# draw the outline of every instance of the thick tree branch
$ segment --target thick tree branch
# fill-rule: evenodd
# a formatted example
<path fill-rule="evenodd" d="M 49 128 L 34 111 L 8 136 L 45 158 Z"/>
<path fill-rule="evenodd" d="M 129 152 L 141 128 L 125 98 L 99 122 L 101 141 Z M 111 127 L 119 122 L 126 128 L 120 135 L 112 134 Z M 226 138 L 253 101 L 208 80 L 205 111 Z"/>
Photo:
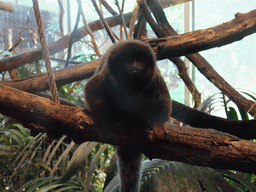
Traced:
<path fill-rule="evenodd" d="M 77 65 L 72 67 L 68 67 L 54 72 L 57 87 L 77 81 L 82 81 L 80 80 L 86 79 L 92 76 L 97 66 L 99 60 L 95 60 L 93 61 Z M 8 81 L 0 81 L 0 85 L 1 84 L 18 89 L 28 92 L 34 93 L 39 91 L 43 91 L 49 89 L 48 81 L 46 73 L 43 73 L 35 75 L 19 79 Z"/>
<path fill-rule="evenodd" d="M 165 59 L 167 58 L 181 56 L 198 52 L 204 50 L 229 44 L 242 39 L 247 36 L 256 32 L 256 9 L 247 13 L 241 14 L 243 13 L 237 13 L 234 19 L 228 22 L 206 29 L 199 30 L 182 34 L 175 36 L 170 36 L 165 38 L 161 38 L 155 39 L 145 38 L 143 41 L 150 44 L 157 54 L 159 60 Z"/>
<path fill-rule="evenodd" d="M 134 145 L 149 158 L 158 158 L 183 162 L 196 165 L 208 166 L 215 168 L 231 169 L 251 173 L 256 173 L 256 142 L 243 140 L 231 135 L 210 129 L 207 130 L 189 127 L 183 127 L 172 125 L 167 125 L 168 131 L 162 135 L 154 131 L 151 135 L 154 139 L 149 139 L 148 134 L 142 130 L 137 129 L 132 130 L 120 123 L 113 125 L 96 122 L 89 116 L 89 112 L 76 107 L 70 107 L 56 103 L 50 100 L 2 85 L 0 85 L 0 112 L 5 115 L 15 118 L 27 124 L 30 129 L 40 129 L 37 131 L 44 132 L 42 131 L 58 134 L 64 134 L 74 139 L 75 142 L 80 143 L 87 141 L 95 141 L 107 143 L 115 145 Z"/>
<path fill-rule="evenodd" d="M 0 4 L 0 10 L 8 11 L 9 12 L 13 12 L 15 9 L 15 7 L 9 3 L 6 3 L 1 1 Z"/>

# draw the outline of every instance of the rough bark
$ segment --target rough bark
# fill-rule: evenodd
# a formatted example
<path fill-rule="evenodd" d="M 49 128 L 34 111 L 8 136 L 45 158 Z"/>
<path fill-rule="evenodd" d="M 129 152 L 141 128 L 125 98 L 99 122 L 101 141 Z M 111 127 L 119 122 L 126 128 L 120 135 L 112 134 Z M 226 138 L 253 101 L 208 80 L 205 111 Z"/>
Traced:
<path fill-rule="evenodd" d="M 97 66 L 99 60 L 95 60 L 90 62 L 79 64 L 73 67 L 68 67 L 54 72 L 57 87 L 77 81 L 83 80 L 88 78 L 92 76 Z M 48 81 L 46 73 L 43 73 L 35 75 L 19 79 L 8 81 L 0 81 L 0 85 L 1 84 L 18 89 L 29 92 L 34 93 L 39 91 L 43 91 L 49 89 Z"/>
<path fill-rule="evenodd" d="M 157 54 L 159 60 L 167 58 L 181 56 L 198 52 L 216 47 L 218 47 L 229 44 L 242 39 L 247 36 L 256 32 L 256 10 L 253 10 L 245 14 L 239 13 L 236 14 L 234 19 L 228 22 L 206 29 L 199 30 L 178 35 L 166 37 L 167 38 L 156 38 L 158 39 L 147 38 L 143 39 L 143 41 L 150 44 Z"/>
<path fill-rule="evenodd" d="M 0 112 L 5 115 L 19 120 L 23 122 L 31 129 L 37 129 L 41 132 L 48 132 L 57 136 L 64 134 L 72 138 L 77 143 L 81 143 L 87 141 L 95 141 L 117 145 L 134 145 L 149 158 L 158 158 L 183 162 L 196 165 L 207 166 L 215 168 L 219 168 L 237 170 L 250 173 L 256 173 L 256 142 L 243 140 L 228 134 L 210 129 L 201 129 L 189 127 L 183 127 L 175 125 L 167 125 L 167 133 L 161 133 L 154 131 L 149 134 L 140 129 L 133 131 L 121 123 L 113 125 L 96 122 L 89 116 L 89 112 L 77 107 L 70 107 L 56 103 L 48 99 L 34 95 L 2 85 L 0 85 Z"/>

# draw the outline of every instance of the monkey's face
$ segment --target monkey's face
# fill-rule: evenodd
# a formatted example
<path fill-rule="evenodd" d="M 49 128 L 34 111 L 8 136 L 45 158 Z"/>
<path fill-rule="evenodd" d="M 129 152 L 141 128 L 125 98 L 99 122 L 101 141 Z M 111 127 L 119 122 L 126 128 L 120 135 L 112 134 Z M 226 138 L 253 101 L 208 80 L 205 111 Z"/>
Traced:
<path fill-rule="evenodd" d="M 135 47 L 131 47 L 117 54 L 115 53 L 117 52 L 112 52 L 109 57 L 108 64 L 110 72 L 114 77 L 118 83 L 126 88 L 126 90 L 130 90 L 134 92 L 144 88 L 145 87 L 152 81 L 154 75 L 156 64 L 155 65 L 155 60 L 153 56 L 149 54 L 148 50 L 145 50 L 139 49 Z"/>

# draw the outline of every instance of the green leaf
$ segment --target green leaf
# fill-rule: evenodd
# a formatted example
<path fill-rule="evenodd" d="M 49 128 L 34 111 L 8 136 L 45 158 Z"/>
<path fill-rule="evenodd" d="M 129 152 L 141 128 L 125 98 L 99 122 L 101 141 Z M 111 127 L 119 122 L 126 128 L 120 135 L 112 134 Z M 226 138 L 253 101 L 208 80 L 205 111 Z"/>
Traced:
<path fill-rule="evenodd" d="M 242 108 L 238 106 L 238 107 L 242 120 L 249 120 L 249 117 L 247 112 Z"/>
<path fill-rule="evenodd" d="M 238 116 L 235 109 L 232 107 L 228 107 L 227 115 L 228 119 L 231 119 L 238 120 Z"/>
<path fill-rule="evenodd" d="M 172 161 L 168 161 L 159 159 L 155 159 L 151 161 L 148 160 L 144 161 L 142 174 L 141 189 L 142 192 L 147 192 L 178 191 L 213 191 L 218 192 L 225 191 L 234 192 L 235 190 L 223 177 L 219 172 L 213 169 L 206 167 L 194 166 L 183 163 Z M 108 185 L 103 192 L 117 192 L 119 187 L 119 178 L 117 175 Z"/>
<path fill-rule="evenodd" d="M 256 101 L 256 97 L 253 96 L 253 95 L 246 92 L 241 92 L 247 95 L 252 98 L 252 99 Z"/>

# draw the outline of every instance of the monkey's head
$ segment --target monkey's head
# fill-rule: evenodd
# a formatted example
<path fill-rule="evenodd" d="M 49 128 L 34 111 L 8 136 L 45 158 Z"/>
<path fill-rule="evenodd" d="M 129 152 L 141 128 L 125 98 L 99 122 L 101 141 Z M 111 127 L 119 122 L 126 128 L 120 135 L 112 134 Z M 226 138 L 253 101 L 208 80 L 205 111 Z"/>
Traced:
<path fill-rule="evenodd" d="M 126 41 L 125 43 L 121 42 L 117 43 L 118 44 L 113 45 L 108 53 L 107 61 L 109 72 L 114 76 L 115 83 L 119 83 L 127 89 L 133 91 L 137 91 L 150 84 L 156 72 L 156 60 L 155 55 L 151 47 L 139 41 Z"/>

